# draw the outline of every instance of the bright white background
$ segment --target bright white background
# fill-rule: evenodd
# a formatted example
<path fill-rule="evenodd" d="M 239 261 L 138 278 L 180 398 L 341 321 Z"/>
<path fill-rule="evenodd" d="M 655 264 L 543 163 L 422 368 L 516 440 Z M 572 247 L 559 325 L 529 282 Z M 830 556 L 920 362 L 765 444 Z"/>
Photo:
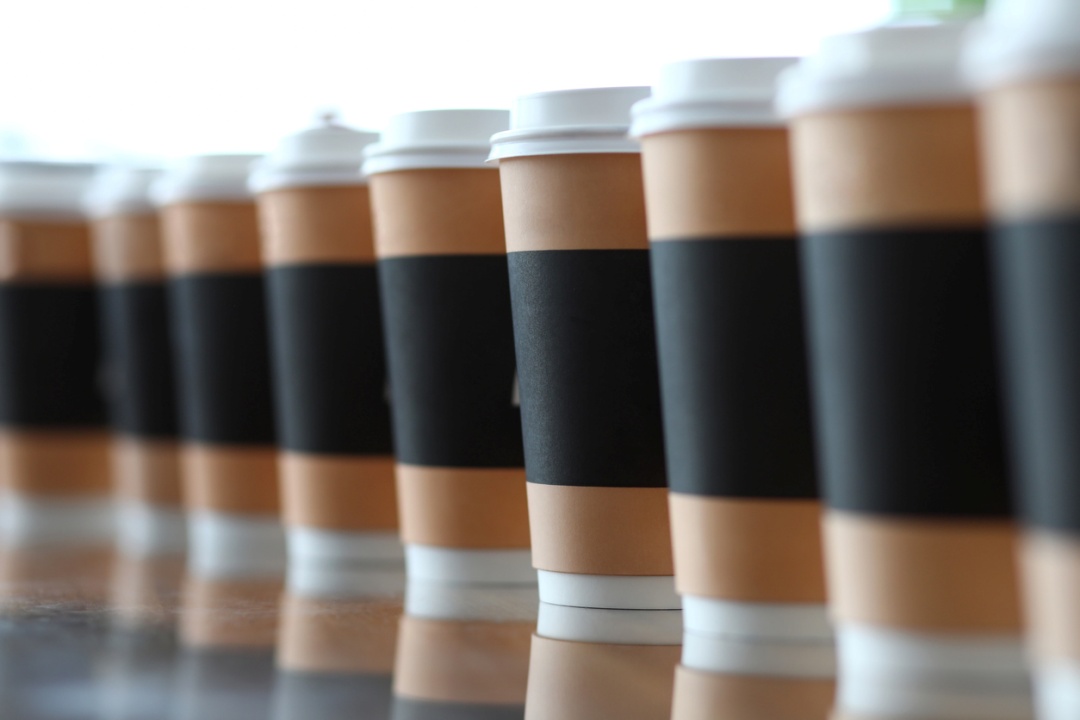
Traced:
<path fill-rule="evenodd" d="M 652 83 L 661 63 L 691 57 L 786 54 L 810 52 L 823 34 L 869 25 L 887 15 L 890 0 L 475 0 L 25 0 L 0 0 L 0 156 L 105 157 L 124 155 L 167 157 L 193 152 L 266 151 L 283 135 L 308 125 L 318 110 L 337 107 L 349 123 L 377 129 L 395 112 L 436 107 L 508 107 L 517 93 L 559 88 Z"/>

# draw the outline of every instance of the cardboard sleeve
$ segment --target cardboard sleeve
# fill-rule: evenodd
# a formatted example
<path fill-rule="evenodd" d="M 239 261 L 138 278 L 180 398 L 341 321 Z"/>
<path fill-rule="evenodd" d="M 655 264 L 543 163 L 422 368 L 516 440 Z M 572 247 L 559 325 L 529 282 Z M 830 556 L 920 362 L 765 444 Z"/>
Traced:
<path fill-rule="evenodd" d="M 257 272 L 262 270 L 261 246 L 255 202 L 187 202 L 166 206 L 162 212 L 163 233 L 166 264 L 169 274 Z"/>
<path fill-rule="evenodd" d="M 827 720 L 834 701 L 835 683 L 831 680 L 803 679 L 720 674 L 694 670 L 680 665 L 675 672 L 674 696 L 671 720 L 813 720 Z"/>
<path fill-rule="evenodd" d="M 372 231 L 372 219 L 368 187 L 361 185 L 350 186 L 296 187 L 271 191 L 259 196 L 257 201 L 263 241 L 263 259 L 268 266 L 298 264 L 373 263 L 375 258 Z"/>
<path fill-rule="evenodd" d="M 530 156 L 506 159 L 500 162 L 506 233 L 506 248 L 508 252 L 544 250 L 617 250 L 646 249 L 648 245 L 641 161 L 639 154 L 602 154 Z"/>
<path fill-rule="evenodd" d="M 151 505 L 178 506 L 182 503 L 180 461 L 180 448 L 177 442 L 170 440 L 153 440 L 123 436 L 114 438 L 112 449 L 113 474 L 118 497 Z"/>
<path fill-rule="evenodd" d="M 18 220 L 0 217 L 0 282 L 12 282 L 85 283 L 91 281 L 94 275 L 89 226 L 85 223 L 38 220 Z"/>
<path fill-rule="evenodd" d="M 420 700 L 481 705 L 520 705 L 525 702 L 529 662 L 529 639 L 534 626 L 530 623 L 516 622 L 449 621 L 403 616 L 400 624 L 394 680 L 394 695 Z"/>
<path fill-rule="evenodd" d="M 104 283 L 117 283 L 161 280 L 164 276 L 164 254 L 159 216 L 155 213 L 113 215 L 95 220 L 91 225 L 93 244 L 94 265 L 98 281 Z"/>
<path fill-rule="evenodd" d="M 867 229 L 980 225 L 984 219 L 984 207 L 974 109 L 967 105 L 861 109 L 808 115 L 792 121 L 792 157 L 798 214 L 801 230 L 812 232 Z"/>
<path fill-rule="evenodd" d="M 381 598 L 333 599 L 311 598 L 287 593 L 282 602 L 277 644 L 277 664 L 280 669 L 301 672 L 389 675 L 393 671 L 398 623 L 402 608 L 400 599 Z"/>
<path fill-rule="evenodd" d="M 642 160 L 649 236 L 651 241 L 702 239 L 717 239 L 725 237 L 790 237 L 796 234 L 787 130 L 780 128 L 716 128 L 688 130 L 656 134 L 642 138 Z"/>
<path fill-rule="evenodd" d="M 280 465 L 283 513 L 285 525 L 341 531 L 391 531 L 397 528 L 397 503 L 393 457 L 356 457 L 283 452 L 280 457 Z"/>
<path fill-rule="evenodd" d="M 966 634 L 1017 634 L 1021 629 L 1017 561 L 1017 531 L 1014 522 L 1002 520 L 967 520 L 897 519 L 832 511 L 825 518 L 826 549 L 829 560 L 829 593 L 833 614 L 838 621 L 880 626 L 903 631 Z"/>
<path fill-rule="evenodd" d="M 26 430 L 0 429 L 0 476 L 6 489 L 30 495 L 57 496 L 109 494 L 112 484 L 110 469 L 110 436 L 107 432 L 88 430 Z"/>
<path fill-rule="evenodd" d="M 206 510 L 227 513 L 277 515 L 279 508 L 277 453 L 274 447 L 217 445 L 198 443 L 187 443 L 183 449 L 182 466 L 184 485 L 183 490 L 186 506 L 190 510 Z"/>
<path fill-rule="evenodd" d="M 1036 663 L 1080 663 L 1080 617 L 1077 612 L 1080 602 L 1080 540 L 1070 534 L 1032 530 L 1026 537 L 1023 544 L 1023 574 L 1025 594 L 1025 610 L 1030 632 L 1030 644 Z"/>
<path fill-rule="evenodd" d="M 377 174 L 370 178 L 371 200 L 374 218 L 376 252 L 379 258 L 424 255 L 502 254 L 506 252 L 503 222 L 503 207 L 499 181 L 499 171 L 492 169 L 421 169 Z"/>
<path fill-rule="evenodd" d="M 595 720 L 599 718 L 619 718 L 623 720 L 668 720 L 671 716 L 674 672 L 681 652 L 681 646 L 629 645 L 571 642 L 533 636 L 532 643 L 525 720 Z"/>
<path fill-rule="evenodd" d="M 529 483 L 527 487 L 532 539 L 533 566 L 541 570 L 581 574 L 635 576 L 663 576 L 674 574 L 666 488 L 612 487 L 585 487 Z"/>
<path fill-rule="evenodd" d="M 822 541 L 820 536 L 821 504 L 814 500 L 775 500 L 732 499 L 673 493 L 669 497 L 677 590 L 682 594 L 748 603 L 825 603 L 826 597 Z"/>
<path fill-rule="evenodd" d="M 528 548 L 530 543 L 525 474 L 522 468 L 445 468 L 398 464 L 397 480 L 401 506 L 402 541 L 406 543 L 441 547 L 478 549 Z"/>
<path fill-rule="evenodd" d="M 987 166 L 988 191 L 993 213 L 1002 218 L 1034 218 L 1080 212 L 1080 115 L 1080 78 L 1070 77 L 1007 85 L 989 92 L 980 99 L 983 152 Z"/>
<path fill-rule="evenodd" d="M 272 648 L 275 643 L 282 581 L 278 580 L 205 578 L 189 575 L 183 580 L 178 637 L 184 646 L 199 648 Z"/>

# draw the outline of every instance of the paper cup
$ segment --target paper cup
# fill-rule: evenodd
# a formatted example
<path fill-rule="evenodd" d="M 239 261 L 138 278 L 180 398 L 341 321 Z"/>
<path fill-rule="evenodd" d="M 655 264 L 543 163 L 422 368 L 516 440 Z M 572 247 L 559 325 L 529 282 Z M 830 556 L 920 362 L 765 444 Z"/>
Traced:
<path fill-rule="evenodd" d="M 289 535 L 289 555 L 296 563 L 345 558 L 382 560 L 400 558 L 389 408 L 368 191 L 359 173 L 363 148 L 378 137 L 330 123 L 287 138 L 252 174 L 250 186 L 257 194 L 262 230 L 279 434 L 283 516 Z"/>
<path fill-rule="evenodd" d="M 495 720 L 521 718 L 526 696 L 529 655 L 529 638 L 535 626 L 536 608 L 535 589 L 507 586 L 500 587 L 471 585 L 460 583 L 415 582 L 410 578 L 406 599 L 406 614 L 402 618 L 399 632 L 394 680 L 394 719 L 429 720 L 452 718 L 481 718 Z"/>
<path fill-rule="evenodd" d="M 520 388 L 534 566 L 538 569 L 542 600 L 547 602 L 591 607 L 668 609 L 679 607 L 673 583 L 645 212 L 638 145 L 626 137 L 630 105 L 647 94 L 647 88 L 603 88 L 538 94 L 519 99 L 512 129 L 493 137 L 492 157 L 500 165 Z"/>
<path fill-rule="evenodd" d="M 184 548 L 178 432 L 178 416 L 170 339 L 164 258 L 158 214 L 150 199 L 150 187 L 158 172 L 131 166 L 114 166 L 99 173 L 89 191 L 85 204 L 91 219 L 94 261 L 101 305 L 102 337 L 110 387 L 110 416 L 114 435 L 112 451 L 113 484 L 120 505 L 119 548 L 132 555 L 182 552 Z"/>
<path fill-rule="evenodd" d="M 364 171 L 370 178 L 375 224 L 375 238 L 392 395 L 401 527 L 410 577 L 470 583 L 535 583 L 530 563 L 520 417 L 515 391 L 515 360 L 498 171 L 484 166 L 490 134 L 507 125 L 505 110 L 445 110 L 408 113 L 394 118 L 380 143 L 367 149 Z"/>
<path fill-rule="evenodd" d="M 959 49 L 963 24 L 885 28 L 827 39 L 820 53 L 786 76 L 779 105 L 792 119 L 794 176 L 803 242 L 803 264 L 819 449 L 829 510 L 825 523 L 832 613 L 838 623 L 841 663 L 840 710 L 906 714 L 909 702 L 936 716 L 946 712 L 952 688 L 963 694 L 972 677 L 1002 679 L 981 673 L 970 654 L 934 679 L 949 692 L 920 698 L 919 684 L 875 683 L 843 675 L 850 667 L 886 674 L 896 658 L 909 651 L 931 663 L 938 640 L 950 638 L 961 644 L 1000 643 L 1012 653 L 1015 684 L 1023 686 L 1015 563 L 1015 529 L 1003 454 L 993 321 L 989 299 L 989 263 L 973 107 L 959 77 Z M 863 627 L 901 636 L 903 644 L 884 643 L 854 664 L 850 636 Z"/>
<path fill-rule="evenodd" d="M 1080 426 L 1080 390 L 1075 387 L 1070 366 L 1080 353 L 1072 339 L 1080 325 L 1075 284 L 1070 277 L 1080 268 L 1080 256 L 1073 247 L 1080 224 L 1080 130 L 1080 44 L 1069 30 L 1080 18 L 1076 3 L 1047 1 L 1032 3 L 998 2 L 985 28 L 969 42 L 969 72 L 979 88 L 989 196 L 995 229 L 995 267 L 1012 415 L 1009 424 L 1028 536 L 1025 545 L 1025 586 L 1033 657 L 1039 689 L 1041 718 L 1071 718 L 1080 712 L 1080 629 L 1072 611 L 1080 597 L 1080 501 L 1073 478 L 1080 469 L 1080 458 L 1070 437 Z"/>
<path fill-rule="evenodd" d="M 245 184 L 254 155 L 190 157 L 166 173 L 154 188 L 161 209 L 176 369 L 181 402 L 182 464 L 185 503 L 193 523 L 191 551 L 205 552 L 205 558 L 192 560 L 198 567 L 208 563 L 243 564 L 244 558 L 238 545 L 215 546 L 216 538 L 234 538 L 250 530 L 260 539 L 245 546 L 280 553 L 283 566 L 284 550 L 278 515 L 278 475 L 262 263 L 256 208 Z"/>
<path fill-rule="evenodd" d="M 72 534 L 53 526 L 46 505 L 54 498 L 70 508 L 72 502 L 87 501 L 88 512 L 110 493 L 105 404 L 100 379 L 97 301 L 94 285 L 89 232 L 81 202 L 94 170 L 92 165 L 54 163 L 0 162 L 0 355 L 0 480 L 6 493 L 26 500 L 19 505 L 43 510 L 20 524 L 20 542 L 31 540 L 37 530 L 49 537 Z M 109 541 L 109 532 L 90 523 L 83 526 L 92 533 L 83 539 L 93 542 Z"/>
<path fill-rule="evenodd" d="M 687 630 L 743 636 L 786 626 L 778 615 L 785 613 L 826 643 L 829 639 L 819 525 L 820 507 L 814 464 L 794 212 L 789 166 L 787 130 L 772 108 L 776 75 L 795 61 L 789 58 L 691 60 L 666 66 L 651 98 L 635 104 L 632 134 L 641 138 L 657 323 L 677 588 L 683 597 Z"/>

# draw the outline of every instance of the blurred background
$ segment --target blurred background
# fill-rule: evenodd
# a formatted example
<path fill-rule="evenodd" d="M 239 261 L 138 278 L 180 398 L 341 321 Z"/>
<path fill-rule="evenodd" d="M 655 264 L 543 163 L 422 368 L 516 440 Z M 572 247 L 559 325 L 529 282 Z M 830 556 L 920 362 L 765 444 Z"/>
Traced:
<path fill-rule="evenodd" d="M 533 4 L 508 0 L 182 0 L 8 0 L 2 4 L 3 35 L 0 54 L 0 157 L 26 157 L 107 159 L 119 156 L 162 159 L 193 152 L 267 151 L 282 135 L 308 125 L 318 112 L 336 108 L 350 124 L 377 129 L 395 112 L 435 107 L 507 107 L 518 93 L 558 88 L 651 83 L 663 62 L 693 57 L 806 53 L 824 34 L 867 26 L 897 10 L 894 0 L 674 0 L 647 3 L 612 0 L 553 0 Z M 917 0 L 906 4 L 931 11 L 963 0 Z"/>

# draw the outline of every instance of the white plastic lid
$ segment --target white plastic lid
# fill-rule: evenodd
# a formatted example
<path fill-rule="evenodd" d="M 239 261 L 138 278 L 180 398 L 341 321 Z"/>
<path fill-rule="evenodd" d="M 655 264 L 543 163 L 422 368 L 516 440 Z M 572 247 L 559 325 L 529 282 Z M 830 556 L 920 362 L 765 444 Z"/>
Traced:
<path fill-rule="evenodd" d="M 667 131 L 692 128 L 778 126 L 783 124 L 774 107 L 777 77 L 796 62 L 797 58 L 771 57 L 767 58 L 724 58 L 691 60 L 669 64 L 662 68 L 659 83 L 653 88 L 651 97 L 633 105 L 631 134 L 636 137 Z"/>
<path fill-rule="evenodd" d="M 260 155 L 240 154 L 232 155 L 222 154 L 218 155 L 196 155 L 181 160 L 162 175 L 152 188 L 153 199 L 159 205 L 190 201 L 234 201 L 251 199 L 251 194 L 248 188 L 248 177 Z"/>
<path fill-rule="evenodd" d="M 88 163 L 72 163 L 17 161 L 0 162 L 0 215 L 10 217 L 80 219 L 85 217 L 83 200 L 97 167 Z"/>
<path fill-rule="evenodd" d="M 781 74 L 778 90 L 777 107 L 782 116 L 790 117 L 814 112 L 856 107 L 946 103 L 966 101 L 970 96 L 961 73 L 961 54 L 964 36 L 970 26 L 966 21 L 936 24 L 896 25 L 828 37 L 822 43 L 818 52 Z"/>
<path fill-rule="evenodd" d="M 1080 3 L 1076 0 L 998 0 L 990 5 L 986 18 L 972 30 L 964 58 L 966 74 L 974 84 L 982 88 L 1029 78 L 1080 74 Z"/>
<path fill-rule="evenodd" d="M 360 172 L 365 147 L 377 141 L 380 137 L 377 133 L 357 130 L 338 124 L 332 115 L 322 117 L 320 125 L 287 137 L 276 149 L 257 164 L 249 179 L 249 187 L 254 194 L 289 187 L 364 184 L 364 179 Z"/>
<path fill-rule="evenodd" d="M 638 142 L 628 136 L 631 106 L 648 97 L 651 90 L 647 87 L 609 87 L 542 92 L 518 97 L 512 116 L 511 129 L 492 136 L 491 161 L 514 157 L 561 154 L 608 153 L 635 153 L 641 151 Z"/>
<path fill-rule="evenodd" d="M 95 175 L 84 199 L 84 206 L 89 216 L 98 218 L 118 214 L 133 214 L 153 212 L 155 208 L 151 195 L 151 187 L 160 175 L 160 170 L 129 165 L 113 165 L 104 168 Z"/>
<path fill-rule="evenodd" d="M 483 168 L 490 149 L 490 136 L 509 127 L 510 115 L 508 110 L 482 109 L 450 109 L 409 112 L 393 116 L 380 141 L 365 148 L 363 173 L 368 176 L 379 173 L 403 170 L 433 168 Z"/>

